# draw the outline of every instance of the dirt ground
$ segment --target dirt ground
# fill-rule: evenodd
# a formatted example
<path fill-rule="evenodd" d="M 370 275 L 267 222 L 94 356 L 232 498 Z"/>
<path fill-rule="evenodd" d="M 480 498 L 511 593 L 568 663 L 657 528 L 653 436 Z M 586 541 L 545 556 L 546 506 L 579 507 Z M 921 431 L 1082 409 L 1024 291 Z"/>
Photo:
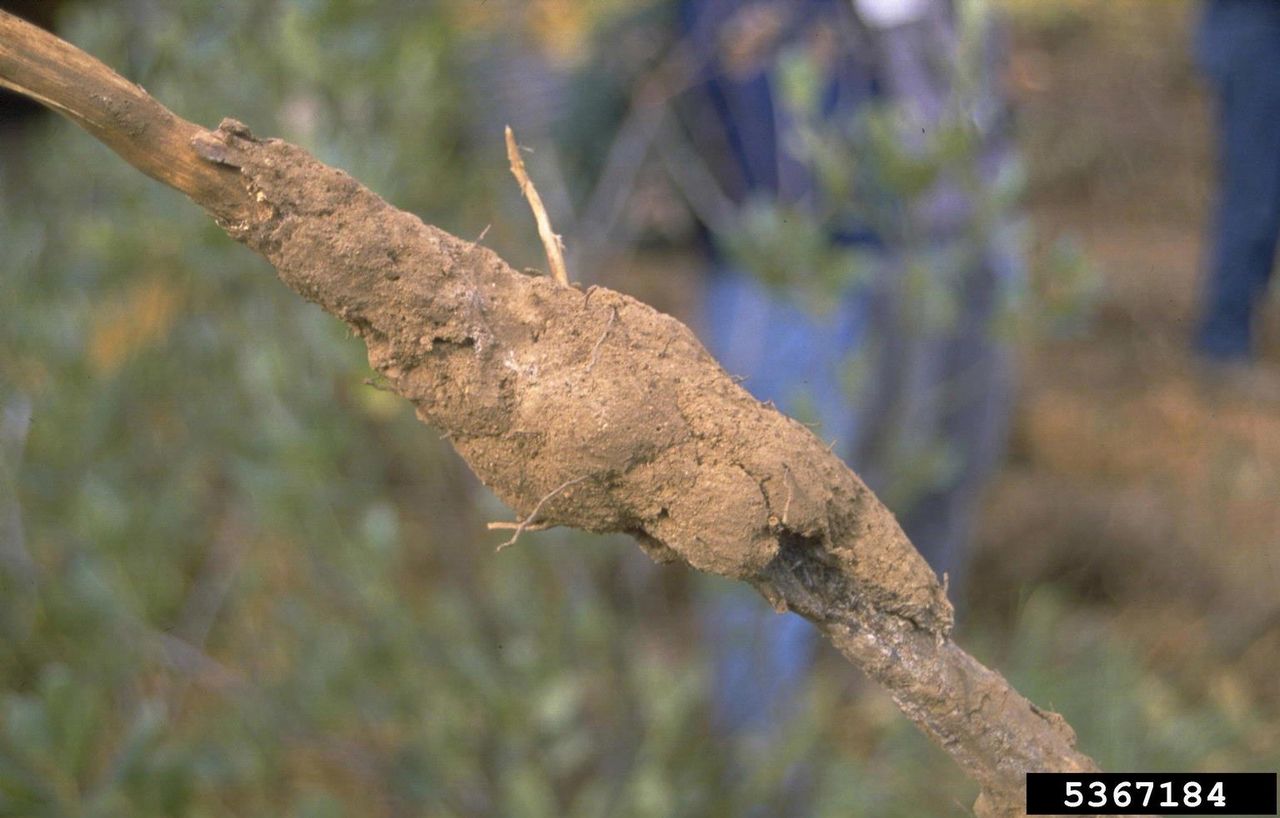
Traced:
<path fill-rule="evenodd" d="M 1202 227 L 1212 195 L 1212 136 L 1209 103 L 1188 54 L 1194 7 L 1185 2 L 1104 4 L 1086 1 L 1056 14 L 1017 3 L 1012 83 L 1019 105 L 1031 186 L 1031 214 L 1039 238 L 1073 233 L 1101 278 L 1093 318 L 1076 337 L 1039 339 L 1028 351 L 1009 464 L 991 491 L 973 597 L 976 608 L 996 615 L 1017 604 L 1018 589 L 1051 580 L 1090 600 L 1145 647 L 1145 660 L 1194 689 L 1213 685 L 1222 672 L 1249 680 L 1246 695 L 1267 709 L 1280 709 L 1280 430 L 1280 314 L 1271 303 L 1265 321 L 1262 361 L 1246 384 L 1207 380 L 1188 353 L 1203 254 Z"/>

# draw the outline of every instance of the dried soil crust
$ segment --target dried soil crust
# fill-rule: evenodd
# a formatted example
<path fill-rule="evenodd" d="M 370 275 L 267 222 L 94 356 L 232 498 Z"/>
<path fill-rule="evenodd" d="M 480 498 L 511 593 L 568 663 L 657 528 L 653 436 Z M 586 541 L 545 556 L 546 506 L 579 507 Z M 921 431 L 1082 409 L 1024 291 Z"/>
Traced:
<path fill-rule="evenodd" d="M 596 287 L 585 292 L 514 271 L 491 251 L 451 236 L 390 205 L 344 173 L 279 140 L 255 141 L 241 124 L 229 121 L 192 143 L 205 159 L 240 169 L 260 209 L 248 219 L 223 227 L 273 262 L 285 283 L 347 322 L 368 344 L 370 363 L 415 404 L 422 420 L 444 431 L 485 484 L 523 515 L 538 514 L 539 521 L 595 531 L 632 533 L 655 560 L 684 560 L 697 569 L 756 582 L 773 600 L 768 570 L 782 552 L 800 550 L 849 579 L 860 607 L 901 618 L 937 637 L 949 633 L 953 611 L 933 573 L 864 484 L 801 425 L 756 401 L 727 375 L 683 324 L 625 295 Z"/>
<path fill-rule="evenodd" d="M 886 687 L 903 710 L 984 787 L 974 811 L 982 817 L 1020 815 L 1025 770 L 1094 770 L 1093 762 L 1074 749 L 1075 735 L 1059 716 L 1037 708 L 949 640 L 954 613 L 942 587 L 890 514 L 853 473 L 804 427 L 754 399 L 724 372 L 683 324 L 633 299 L 599 287 L 586 291 L 515 272 L 491 251 L 442 232 L 389 205 L 352 179 L 283 141 L 254 139 L 240 123 L 228 120 L 215 132 L 199 132 L 190 143 L 202 159 L 238 171 L 243 193 L 236 200 L 204 202 L 230 234 L 270 259 L 287 285 L 347 322 L 366 341 L 371 364 L 389 379 L 394 390 L 413 401 L 422 420 L 443 430 L 480 478 L 529 522 L 633 534 L 651 556 L 751 582 L 780 609 L 793 609 L 818 624 L 838 649 Z"/>

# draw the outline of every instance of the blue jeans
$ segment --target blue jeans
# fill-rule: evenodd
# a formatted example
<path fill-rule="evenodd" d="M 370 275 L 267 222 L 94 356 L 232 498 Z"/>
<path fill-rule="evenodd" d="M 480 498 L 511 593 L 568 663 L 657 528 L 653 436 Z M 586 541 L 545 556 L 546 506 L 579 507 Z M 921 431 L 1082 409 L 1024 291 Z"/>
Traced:
<path fill-rule="evenodd" d="M 1272 274 L 1280 231 L 1280 3 L 1275 0 L 1213 0 L 1206 5 L 1197 40 L 1198 59 L 1217 97 L 1219 194 L 1211 228 L 1209 258 L 1201 318 L 1196 343 L 1201 354 L 1220 360 L 1246 360 L 1252 355 L 1255 318 Z"/>

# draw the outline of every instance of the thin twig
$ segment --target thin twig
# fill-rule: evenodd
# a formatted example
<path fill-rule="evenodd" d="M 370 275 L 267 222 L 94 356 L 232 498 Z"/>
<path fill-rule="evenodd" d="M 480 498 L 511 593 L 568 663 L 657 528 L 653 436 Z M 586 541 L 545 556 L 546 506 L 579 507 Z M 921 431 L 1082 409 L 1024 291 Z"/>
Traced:
<path fill-rule="evenodd" d="M 511 538 L 498 546 L 496 550 L 500 551 L 514 544 L 522 533 L 530 528 L 545 503 L 565 489 L 587 479 L 588 475 L 583 475 L 576 478 L 566 481 L 541 498 L 529 515 L 522 520 L 515 524 L 515 531 Z M 489 524 L 492 529 L 495 524 Z"/>
<path fill-rule="evenodd" d="M 540 196 L 528 175 L 511 127 L 507 126 L 505 130 L 506 148 L 512 172 L 519 184 L 522 193 L 528 201 L 536 220 L 538 232 L 544 248 L 552 277 L 559 283 L 567 286 L 569 282 L 563 255 L 563 244 L 560 236 L 553 231 L 550 220 Z"/>
<path fill-rule="evenodd" d="M 520 528 L 521 523 L 517 521 L 491 521 L 486 524 L 487 530 L 515 530 Z M 537 522 L 529 524 L 525 524 L 524 531 L 540 531 L 549 529 L 555 527 L 554 524 L 543 522 Z"/>
<path fill-rule="evenodd" d="M 618 311 L 616 307 L 611 307 L 611 313 L 609 318 L 601 335 L 593 347 L 589 364 L 586 371 L 590 372 L 596 363 L 601 346 L 606 339 L 614 322 L 618 316 Z"/>
<path fill-rule="evenodd" d="M 709 227 L 714 233 L 724 233 L 732 227 L 738 209 L 702 156 L 688 144 L 688 139 L 673 118 L 663 118 L 654 143 L 667 174 L 698 220 Z"/>
<path fill-rule="evenodd" d="M 592 262 L 610 244 L 628 244 L 634 237 L 627 231 L 628 235 L 616 236 L 615 230 L 621 222 L 636 179 L 651 153 L 671 100 L 686 90 L 699 78 L 707 60 L 697 52 L 685 38 L 675 43 L 662 55 L 653 69 L 636 83 L 629 108 L 606 154 L 602 170 L 585 206 L 581 209 L 582 217 L 569 232 L 577 238 L 571 258 L 583 263 L 574 266 L 579 270 L 594 267 Z"/>

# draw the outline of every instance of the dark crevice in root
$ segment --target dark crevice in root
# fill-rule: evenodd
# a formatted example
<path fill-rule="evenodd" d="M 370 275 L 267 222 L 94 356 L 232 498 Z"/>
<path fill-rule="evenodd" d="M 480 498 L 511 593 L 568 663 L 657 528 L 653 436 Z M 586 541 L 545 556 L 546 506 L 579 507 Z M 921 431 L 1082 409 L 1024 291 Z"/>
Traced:
<path fill-rule="evenodd" d="M 788 609 L 819 625 L 848 619 L 849 612 L 857 609 L 861 604 L 853 582 L 826 556 L 820 537 L 807 536 L 783 527 L 778 533 L 778 552 L 757 578 L 757 585 L 768 586 L 766 597 L 780 599 Z"/>

